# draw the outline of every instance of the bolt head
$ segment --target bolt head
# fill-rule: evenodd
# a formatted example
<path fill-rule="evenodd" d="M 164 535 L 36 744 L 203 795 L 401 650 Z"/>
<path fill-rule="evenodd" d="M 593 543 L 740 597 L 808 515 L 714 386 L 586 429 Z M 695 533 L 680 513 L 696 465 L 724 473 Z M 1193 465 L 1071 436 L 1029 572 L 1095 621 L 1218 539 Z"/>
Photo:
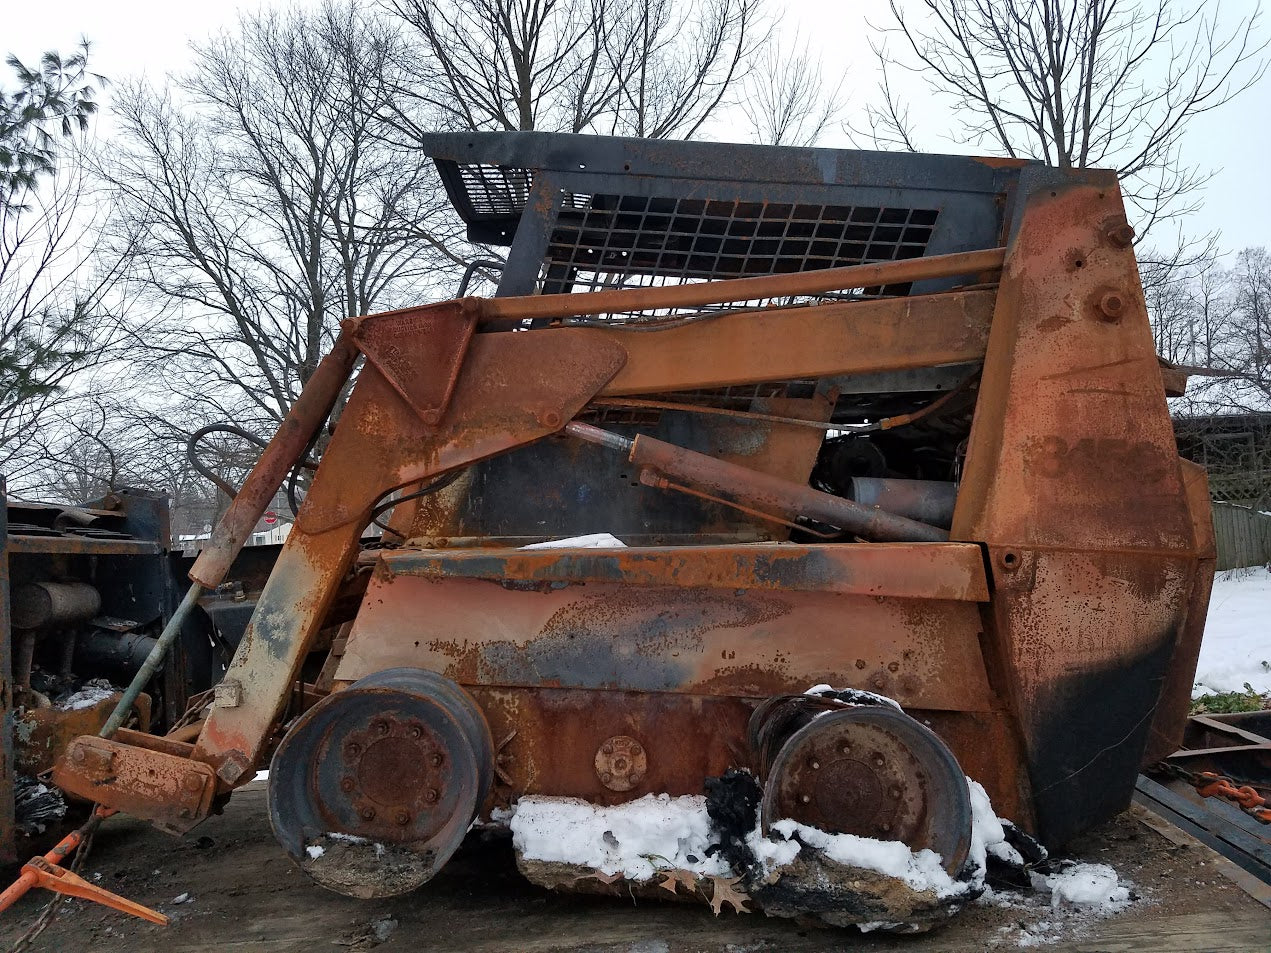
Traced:
<path fill-rule="evenodd" d="M 84 751 L 81 747 L 75 747 L 71 753 L 71 760 L 76 763 L 82 763 L 86 760 L 86 755 Z"/>
<path fill-rule="evenodd" d="M 800 795 L 800 803 L 805 804 L 810 803 L 811 799 L 810 795 L 806 794 Z"/>
<path fill-rule="evenodd" d="M 851 743 L 844 742 L 839 745 L 839 753 L 846 756 L 850 754 L 852 750 Z"/>
<path fill-rule="evenodd" d="M 374 727 L 376 732 L 380 735 L 386 735 L 390 732 L 390 727 L 387 721 L 381 720 L 376 722 Z"/>
<path fill-rule="evenodd" d="M 362 748 L 359 743 L 353 742 L 348 745 L 346 749 L 347 755 L 351 757 L 358 757 L 362 752 Z"/>
<path fill-rule="evenodd" d="M 892 829 L 892 824 L 884 822 L 879 825 L 878 829 L 884 833 L 889 833 Z"/>
<path fill-rule="evenodd" d="M 183 783 L 186 790 L 192 792 L 197 792 L 201 790 L 203 786 L 203 780 L 197 775 L 190 774 L 186 776 Z"/>
<path fill-rule="evenodd" d="M 422 728 L 417 725 L 410 726 L 409 733 L 410 737 L 417 740 L 422 737 Z"/>
<path fill-rule="evenodd" d="M 812 770 L 819 770 L 821 766 L 819 761 L 814 758 L 809 761 L 809 768 Z"/>
<path fill-rule="evenodd" d="M 346 776 L 341 781 L 340 786 L 342 790 L 347 793 L 353 791 L 355 787 L 355 781 L 352 777 Z"/>
<path fill-rule="evenodd" d="M 638 744 L 633 744 L 630 749 L 633 756 L 639 756 L 642 752 L 642 746 Z"/>
<path fill-rule="evenodd" d="M 425 793 L 425 800 L 429 803 L 435 803 L 439 798 L 439 793 L 437 789 L 433 788 L 428 788 Z"/>
<path fill-rule="evenodd" d="M 881 753 L 875 753 L 872 758 L 872 761 L 875 766 L 880 767 L 885 764 L 885 759 Z"/>
<path fill-rule="evenodd" d="M 376 813 L 374 809 L 368 806 L 363 808 L 359 813 L 363 820 L 369 821 L 375 819 Z"/>
<path fill-rule="evenodd" d="M 1126 248 L 1131 244 L 1136 234 L 1134 228 L 1127 223 L 1123 222 L 1112 226 L 1105 232 L 1107 240 L 1115 247 Z"/>
<path fill-rule="evenodd" d="M 602 747 L 602 752 L 607 755 L 611 755 L 615 749 L 611 743 L 605 743 Z"/>
<path fill-rule="evenodd" d="M 601 774 L 601 782 L 607 785 L 612 781 L 612 774 L 606 771 Z"/>
<path fill-rule="evenodd" d="M 410 821 L 410 814 L 403 810 L 397 812 L 395 819 L 397 824 L 400 826 L 406 826 Z"/>
<path fill-rule="evenodd" d="M 1100 298 L 1099 308 L 1104 317 L 1111 320 L 1119 319 L 1125 311 L 1125 298 L 1117 292 L 1107 292 Z"/>
<path fill-rule="evenodd" d="M 443 762 L 443 755 L 439 752 L 435 752 L 431 758 L 431 762 L 434 767 L 440 767 Z"/>

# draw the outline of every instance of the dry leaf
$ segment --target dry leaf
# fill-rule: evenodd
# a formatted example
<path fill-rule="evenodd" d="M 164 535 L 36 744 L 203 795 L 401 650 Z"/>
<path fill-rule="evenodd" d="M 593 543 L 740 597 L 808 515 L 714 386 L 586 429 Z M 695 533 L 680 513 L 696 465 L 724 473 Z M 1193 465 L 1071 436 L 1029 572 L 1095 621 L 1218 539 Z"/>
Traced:
<path fill-rule="evenodd" d="M 723 904 L 729 903 L 737 913 L 748 913 L 753 912 L 746 908 L 745 904 L 749 898 L 745 891 L 736 889 L 735 885 L 740 881 L 740 877 L 728 878 L 717 876 L 712 876 L 713 887 L 710 903 L 712 909 L 716 916 L 720 914 Z"/>
<path fill-rule="evenodd" d="M 677 895 L 678 886 L 682 884 L 692 892 L 696 891 L 697 877 L 691 871 L 677 869 L 659 871 L 666 878 L 657 885 Z"/>

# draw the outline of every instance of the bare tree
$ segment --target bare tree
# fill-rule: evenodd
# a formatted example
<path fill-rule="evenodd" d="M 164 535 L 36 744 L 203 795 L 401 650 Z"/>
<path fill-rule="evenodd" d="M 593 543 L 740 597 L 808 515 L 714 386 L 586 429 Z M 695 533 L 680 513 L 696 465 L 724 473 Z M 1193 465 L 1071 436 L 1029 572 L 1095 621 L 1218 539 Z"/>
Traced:
<path fill-rule="evenodd" d="M 823 65 L 810 51 L 807 43 L 796 37 L 790 44 L 771 42 L 758 53 L 756 64 L 744 80 L 740 107 L 750 123 L 753 138 L 762 144 L 802 146 L 814 145 L 828 128 L 837 121 L 843 108 L 841 95 L 842 81 L 832 84 L 825 80 Z"/>
<path fill-rule="evenodd" d="M 889 0 L 894 24 L 874 47 L 884 71 L 881 102 L 867 109 L 865 128 L 856 132 L 884 145 L 912 147 L 914 138 L 906 106 L 898 98 L 887 74 L 896 67 L 922 75 L 935 98 L 948 105 L 967 142 L 1008 156 L 1038 159 L 1059 168 L 1112 168 L 1119 174 L 1126 199 L 1136 210 L 1140 237 L 1162 220 L 1175 219 L 1194 209 L 1208 173 L 1183 161 L 1180 151 L 1183 134 L 1193 118 L 1220 107 L 1255 84 L 1266 70 L 1257 9 L 1223 27 L 1219 5 L 1158 0 L 920 0 L 915 5 Z"/>
<path fill-rule="evenodd" d="M 670 0 L 465 0 L 387 0 L 389 8 L 410 27 L 425 55 L 410 54 L 414 74 L 402 90 L 418 99 L 422 112 L 402 114 L 409 133 L 417 133 L 430 124 L 469 129 L 593 132 L 660 138 L 692 136 L 715 113 L 747 68 L 748 59 L 766 35 L 759 0 L 705 0 L 692 4 Z"/>
<path fill-rule="evenodd" d="M 282 418 L 329 346 L 340 319 L 419 301 L 437 274 L 457 261 L 447 241 L 429 228 L 443 200 L 426 157 L 386 142 L 382 117 L 398 83 L 389 72 L 400 59 L 394 32 L 350 2 L 332 2 L 315 11 L 266 12 L 242 16 L 237 30 L 194 48 L 194 68 L 163 91 L 135 81 L 116 96 L 119 147 L 104 172 L 121 196 L 120 238 L 134 249 L 134 273 L 147 289 L 153 313 L 136 332 L 171 391 L 202 403 L 206 420 L 236 419 L 266 428 Z"/>

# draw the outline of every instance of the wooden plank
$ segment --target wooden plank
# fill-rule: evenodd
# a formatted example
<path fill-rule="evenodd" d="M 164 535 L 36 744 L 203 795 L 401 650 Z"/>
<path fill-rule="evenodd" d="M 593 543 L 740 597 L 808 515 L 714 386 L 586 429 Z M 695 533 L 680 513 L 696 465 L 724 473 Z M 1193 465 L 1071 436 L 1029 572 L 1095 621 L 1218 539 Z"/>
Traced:
<path fill-rule="evenodd" d="M 1099 923 L 1089 938 L 1045 948 L 1055 953 L 1203 953 L 1247 953 L 1271 949 L 1271 914 L 1249 916 L 1226 911 L 1167 917 L 1148 920 L 1110 920 Z"/>
<path fill-rule="evenodd" d="M 1204 853 L 1209 864 L 1252 898 L 1271 909 L 1271 889 L 1257 877 L 1230 861 L 1199 840 L 1138 802 L 1131 804 L 1130 813 L 1146 826 L 1172 842 Z"/>

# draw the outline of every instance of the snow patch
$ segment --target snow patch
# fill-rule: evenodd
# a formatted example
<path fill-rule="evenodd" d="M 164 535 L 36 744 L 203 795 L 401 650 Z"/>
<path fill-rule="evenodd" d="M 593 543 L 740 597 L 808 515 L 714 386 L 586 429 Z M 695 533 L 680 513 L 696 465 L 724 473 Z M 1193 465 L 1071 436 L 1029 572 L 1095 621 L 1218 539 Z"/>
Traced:
<path fill-rule="evenodd" d="M 818 684 L 806 690 L 803 694 L 830 698 L 846 706 L 855 705 L 882 705 L 890 707 L 903 712 L 902 706 L 895 700 L 887 696 L 865 690 L 848 688 L 844 689 L 836 689 L 827 684 Z"/>
<path fill-rule="evenodd" d="M 1121 882 L 1115 870 L 1107 864 L 1079 863 L 1067 867 L 1057 873 L 1046 875 L 1031 873 L 1030 878 L 1034 889 L 1050 894 L 1052 908 L 1077 908 L 1101 916 L 1109 916 L 1120 912 L 1132 903 L 1129 887 Z"/>
<path fill-rule="evenodd" d="M 1247 682 L 1258 693 L 1271 693 L 1271 639 L 1267 638 L 1267 619 L 1271 614 L 1271 570 L 1266 567 L 1220 571 L 1215 576 L 1197 668 L 1193 697 L 1210 692 L 1242 691 Z"/>
<path fill-rule="evenodd" d="M 325 848 L 319 845 L 310 845 L 306 847 L 306 852 L 311 859 L 316 859 L 321 857 L 325 852 Z"/>
<path fill-rule="evenodd" d="M 832 834 L 784 818 L 770 827 L 788 840 L 796 836 L 806 845 L 820 851 L 829 859 L 841 864 L 871 870 L 900 880 L 916 891 L 931 890 L 942 898 L 959 895 L 968 891 L 968 885 L 956 881 L 944 870 L 940 856 L 928 848 L 914 853 L 900 841 L 882 841 L 849 834 Z"/>
<path fill-rule="evenodd" d="M 706 850 L 712 843 L 711 825 L 704 796 L 649 795 L 614 807 L 597 806 L 576 798 L 521 797 L 510 823 L 515 847 L 525 859 L 576 864 L 597 869 L 607 875 L 619 873 L 629 880 L 642 881 L 652 878 L 659 869 L 687 870 L 702 876 L 728 876 L 731 872 L 722 857 L 707 857 Z"/>
<path fill-rule="evenodd" d="M 57 708 L 64 711 L 80 710 L 90 708 L 111 697 L 116 694 L 114 689 L 95 686 L 88 686 L 72 694 L 58 703 Z"/>
<path fill-rule="evenodd" d="M 626 548 L 626 544 L 614 536 L 608 533 L 596 533 L 556 540 L 552 540 L 526 545 L 520 548 L 525 550 L 567 548 L 597 548 L 601 549 L 618 548 Z"/>

